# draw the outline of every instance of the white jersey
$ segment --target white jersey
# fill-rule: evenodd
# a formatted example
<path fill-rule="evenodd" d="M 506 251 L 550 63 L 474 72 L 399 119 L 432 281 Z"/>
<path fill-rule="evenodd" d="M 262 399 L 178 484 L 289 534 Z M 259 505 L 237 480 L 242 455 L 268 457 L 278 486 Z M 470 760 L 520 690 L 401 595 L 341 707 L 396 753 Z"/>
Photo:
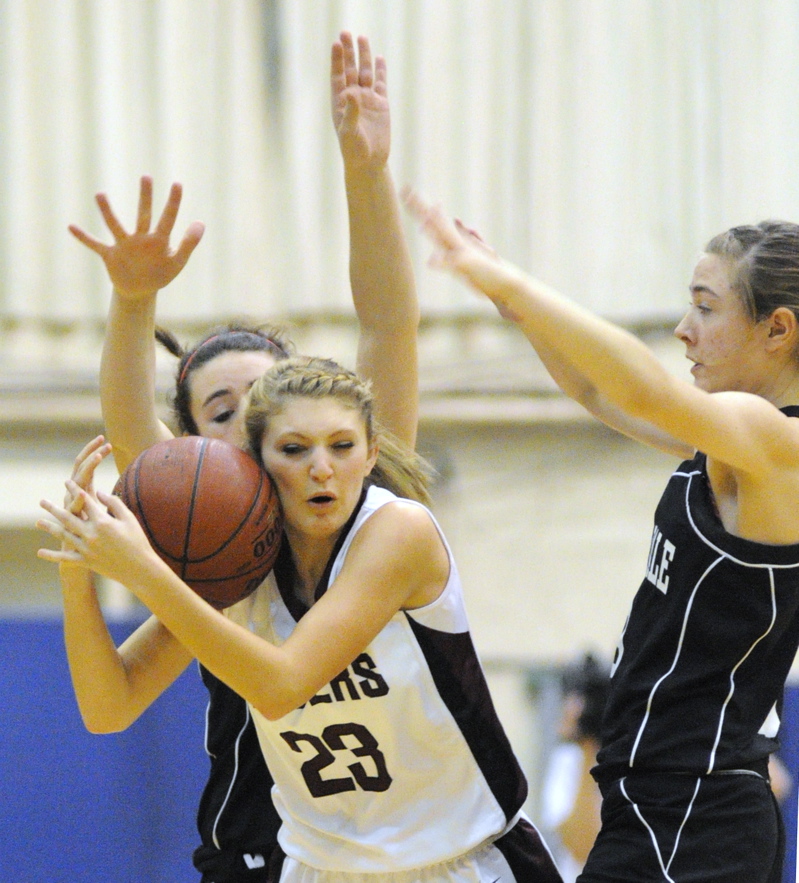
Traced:
<path fill-rule="evenodd" d="M 448 861 L 500 836 L 519 813 L 527 794 L 527 783 L 496 714 L 468 629 L 458 571 L 447 546 L 450 563 L 449 579 L 439 598 L 427 607 L 399 611 L 357 659 L 306 704 L 274 722 L 252 709 L 261 745 L 275 783 L 273 799 L 283 821 L 278 840 L 288 857 L 322 870 L 373 873 L 411 869 Z M 273 573 L 253 595 L 228 610 L 228 616 L 278 645 L 291 636 L 299 616 L 295 600 L 284 598 Z M 335 555 L 327 586 L 336 581 L 357 531 L 377 509 L 397 499 L 391 492 L 371 487 Z"/>

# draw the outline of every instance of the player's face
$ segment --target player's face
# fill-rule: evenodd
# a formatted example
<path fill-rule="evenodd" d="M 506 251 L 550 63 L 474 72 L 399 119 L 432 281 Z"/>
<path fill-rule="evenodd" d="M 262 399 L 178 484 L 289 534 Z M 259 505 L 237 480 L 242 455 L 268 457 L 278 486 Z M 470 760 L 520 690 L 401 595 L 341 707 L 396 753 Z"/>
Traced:
<path fill-rule="evenodd" d="M 315 539 L 328 539 L 337 536 L 348 520 L 359 500 L 364 480 L 374 465 L 378 451 L 369 445 L 362 416 L 354 409 L 334 398 L 314 399 L 299 396 L 289 400 L 281 412 L 272 417 L 262 441 L 261 452 L 264 465 L 274 481 L 283 508 L 286 530 L 290 539 L 297 536 Z"/>
<path fill-rule="evenodd" d="M 220 354 L 196 369 L 190 376 L 191 390 L 191 412 L 201 436 L 225 440 L 239 447 L 245 447 L 246 436 L 244 426 L 245 398 L 253 383 L 275 364 L 276 360 L 271 354 L 263 351 L 228 351 Z"/>
<path fill-rule="evenodd" d="M 707 254 L 703 256 L 696 266 L 691 284 L 691 306 L 675 330 L 675 335 L 686 345 L 686 356 L 693 364 L 691 371 L 696 386 L 708 392 L 731 390 L 757 392 L 764 365 L 763 337 L 767 332 L 766 323 L 753 321 L 747 312 L 741 298 L 732 287 L 728 266 L 720 256 Z"/>

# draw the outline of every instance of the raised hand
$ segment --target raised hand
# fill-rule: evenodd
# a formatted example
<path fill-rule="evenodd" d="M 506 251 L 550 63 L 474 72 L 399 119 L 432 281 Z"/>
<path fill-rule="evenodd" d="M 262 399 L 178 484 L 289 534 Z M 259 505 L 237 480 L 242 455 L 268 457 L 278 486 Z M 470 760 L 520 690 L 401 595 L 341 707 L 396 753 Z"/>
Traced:
<path fill-rule="evenodd" d="M 390 118 L 386 84 L 386 64 L 382 55 L 372 59 L 370 44 L 366 37 L 358 37 L 357 52 L 350 32 L 342 32 L 338 41 L 333 44 L 331 55 L 331 99 L 333 120 L 345 165 L 349 168 L 379 169 L 387 163 L 390 149 Z"/>
<path fill-rule="evenodd" d="M 436 268 L 449 270 L 457 275 L 461 275 L 471 282 L 468 270 L 473 259 L 482 257 L 496 260 L 496 254 L 482 239 L 476 232 L 468 228 L 460 221 L 453 221 L 443 213 L 439 207 L 429 204 L 417 193 L 407 186 L 402 192 L 402 198 L 405 205 L 434 246 L 434 251 L 429 261 L 430 265 Z"/>
<path fill-rule="evenodd" d="M 178 182 L 172 185 L 165 207 L 155 227 L 151 231 L 153 178 L 144 175 L 140 182 L 140 193 L 135 230 L 129 234 L 118 220 L 105 193 L 97 194 L 96 201 L 107 227 L 114 239 L 114 245 L 105 244 L 75 225 L 70 225 L 69 230 L 77 239 L 103 259 L 114 288 L 119 295 L 127 299 L 134 299 L 151 296 L 171 282 L 183 268 L 204 233 L 204 224 L 197 222 L 191 223 L 177 249 L 171 249 L 170 240 L 182 197 L 182 187 Z"/>
<path fill-rule="evenodd" d="M 458 220 L 452 220 L 443 213 L 439 207 L 428 204 L 421 196 L 406 186 L 401 193 L 405 205 L 434 246 L 434 251 L 429 261 L 429 266 L 448 271 L 490 298 L 502 316 L 513 321 L 519 321 L 518 313 L 508 306 L 506 296 L 508 289 L 521 274 L 516 268 L 504 262 L 493 249 L 484 242 L 481 236 Z"/>

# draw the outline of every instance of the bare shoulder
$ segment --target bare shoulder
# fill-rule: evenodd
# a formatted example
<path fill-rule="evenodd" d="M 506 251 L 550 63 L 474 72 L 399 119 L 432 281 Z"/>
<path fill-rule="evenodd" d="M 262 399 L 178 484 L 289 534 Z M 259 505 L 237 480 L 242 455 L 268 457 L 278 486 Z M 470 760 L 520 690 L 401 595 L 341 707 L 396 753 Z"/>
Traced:
<path fill-rule="evenodd" d="M 428 509 L 409 501 L 397 500 L 384 505 L 369 518 L 358 533 L 352 544 L 351 555 L 370 571 L 375 579 L 386 578 L 398 586 L 403 584 L 401 607 L 416 607 L 431 603 L 443 590 L 449 577 L 450 558 L 442 537 Z"/>
<path fill-rule="evenodd" d="M 443 541 L 430 513 L 426 508 L 409 500 L 397 499 L 384 505 L 371 515 L 359 533 L 372 539 L 379 537 L 381 541 L 390 541 L 405 549 L 419 543 L 426 544 L 431 543 L 443 545 Z"/>
<path fill-rule="evenodd" d="M 799 468 L 799 419 L 787 415 L 779 408 L 761 396 L 739 392 L 719 392 L 709 396 L 715 406 L 723 409 L 728 416 L 730 430 L 750 439 L 752 444 L 756 446 L 763 459 L 765 469 L 770 464 L 778 468 Z"/>

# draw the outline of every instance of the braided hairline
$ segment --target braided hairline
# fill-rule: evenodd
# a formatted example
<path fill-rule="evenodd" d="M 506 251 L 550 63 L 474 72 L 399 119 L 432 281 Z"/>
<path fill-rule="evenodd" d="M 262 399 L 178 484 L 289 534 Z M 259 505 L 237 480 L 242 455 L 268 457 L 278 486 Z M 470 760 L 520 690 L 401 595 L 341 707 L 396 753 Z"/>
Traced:
<path fill-rule="evenodd" d="M 271 384 L 273 394 L 280 395 L 334 396 L 340 394 L 363 406 L 371 407 L 372 401 L 371 384 L 349 371 L 339 370 L 334 373 L 327 367 L 330 363 L 326 360 L 299 358 L 284 361 L 271 372 L 275 382 Z"/>
<path fill-rule="evenodd" d="M 283 400 L 293 396 L 320 398 L 329 396 L 346 402 L 362 413 L 366 422 L 367 433 L 370 441 L 373 433 L 372 420 L 373 402 L 371 384 L 331 360 L 309 357 L 296 357 L 279 362 L 254 384 L 250 394 L 247 425 L 251 442 L 263 433 L 266 421 L 279 409 Z"/>
<path fill-rule="evenodd" d="M 275 364 L 251 387 L 245 421 L 248 444 L 252 454 L 262 463 L 261 447 L 270 419 L 278 413 L 288 400 L 294 397 L 317 399 L 329 397 L 358 412 L 363 420 L 368 443 L 378 442 L 377 460 L 368 481 L 388 489 L 401 497 L 413 499 L 426 504 L 430 503 L 428 486 L 433 469 L 413 451 L 381 428 L 373 415 L 373 400 L 371 384 L 332 360 L 304 357 L 295 357 Z"/>

